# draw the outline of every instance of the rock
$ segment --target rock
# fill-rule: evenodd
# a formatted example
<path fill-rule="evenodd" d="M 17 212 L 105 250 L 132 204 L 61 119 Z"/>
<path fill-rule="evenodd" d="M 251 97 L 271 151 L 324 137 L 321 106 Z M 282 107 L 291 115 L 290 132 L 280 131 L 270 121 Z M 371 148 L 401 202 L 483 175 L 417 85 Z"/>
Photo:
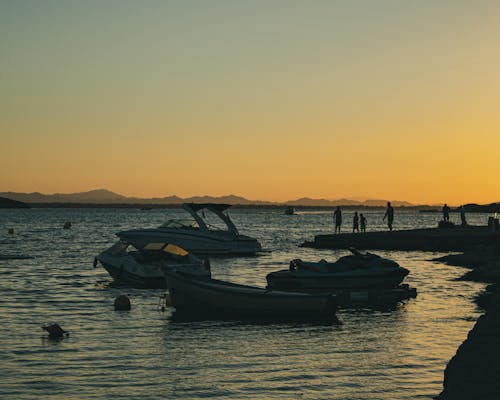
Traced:
<path fill-rule="evenodd" d="M 486 308 L 486 314 L 480 317 L 466 339 L 458 349 L 455 356 L 449 361 L 444 374 L 443 390 L 437 398 L 439 400 L 457 400 L 468 399 L 495 400 L 500 398 L 500 347 L 500 291 L 496 290 L 497 286 L 494 284 L 487 287 L 485 292 L 476 297 L 477 304 Z M 463 254 L 445 256 L 440 260 L 455 265 L 462 265 L 472 269 L 464 275 L 463 279 L 496 283 L 500 282 L 500 259 L 497 255 L 497 242 L 492 246 L 484 246 Z"/>
<path fill-rule="evenodd" d="M 447 365 L 444 376 L 443 392 L 436 399 L 443 400 L 457 400 L 468 399 L 495 400 L 499 398 L 500 388 L 500 365 L 498 361 L 500 357 L 500 314 L 500 297 L 498 292 L 492 295 L 488 310 L 485 315 L 480 317 L 466 339 L 459 348 L 456 354 Z"/>
<path fill-rule="evenodd" d="M 60 327 L 60 325 L 56 323 L 55 323 L 50 324 L 45 326 L 42 326 L 42 329 L 46 330 L 49 334 L 49 338 L 54 339 L 60 339 L 66 336 L 69 336 L 69 333 Z"/>

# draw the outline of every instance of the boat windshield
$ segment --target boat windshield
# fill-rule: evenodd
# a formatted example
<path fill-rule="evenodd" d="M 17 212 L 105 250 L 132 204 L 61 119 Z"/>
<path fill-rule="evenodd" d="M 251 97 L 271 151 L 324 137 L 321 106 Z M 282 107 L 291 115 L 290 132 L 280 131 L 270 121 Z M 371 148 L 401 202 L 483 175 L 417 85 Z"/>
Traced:
<path fill-rule="evenodd" d="M 171 219 L 166 222 L 160 226 L 160 228 L 181 229 L 199 229 L 199 225 L 195 220 L 187 219 Z"/>
<path fill-rule="evenodd" d="M 200 228 L 199 224 L 195 220 L 187 219 L 171 219 L 166 222 L 160 226 L 160 228 L 177 229 L 188 229 L 199 230 Z M 216 225 L 207 223 L 206 225 L 209 230 L 218 231 L 224 231 L 224 228 Z"/>
<path fill-rule="evenodd" d="M 113 245 L 113 246 L 106 250 L 106 252 L 112 255 L 121 255 L 126 254 L 126 249 L 128 248 L 129 244 L 125 242 L 119 241 L 118 242 Z"/>
<path fill-rule="evenodd" d="M 143 247 L 145 251 L 146 250 L 160 250 L 167 244 L 165 243 L 148 243 Z"/>

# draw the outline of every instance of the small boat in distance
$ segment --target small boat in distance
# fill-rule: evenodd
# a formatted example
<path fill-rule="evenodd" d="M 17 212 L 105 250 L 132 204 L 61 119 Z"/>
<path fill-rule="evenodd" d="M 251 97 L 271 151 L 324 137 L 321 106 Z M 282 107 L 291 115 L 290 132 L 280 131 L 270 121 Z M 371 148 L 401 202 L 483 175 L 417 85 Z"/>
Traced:
<path fill-rule="evenodd" d="M 201 204 L 195 203 L 184 203 L 181 207 L 191 215 L 193 219 L 172 219 L 157 228 L 147 229 L 136 229 L 118 232 L 117 235 L 123 240 L 132 244 L 139 249 L 152 242 L 166 242 L 175 244 L 192 253 L 207 255 L 213 254 L 222 255 L 238 255 L 255 254 L 262 250 L 261 245 L 255 238 L 240 234 L 238 230 L 227 213 L 223 212 L 232 206 L 227 204 L 205 203 Z M 205 210 L 210 211 L 224 223 L 227 229 L 219 229 L 206 223 L 202 217 Z"/>
<path fill-rule="evenodd" d="M 130 285 L 134 287 L 149 288 L 166 288 L 164 270 L 174 269 L 185 271 L 198 276 L 210 277 L 210 271 L 208 266 L 201 260 L 178 246 L 166 243 L 149 243 L 141 249 L 134 249 L 127 251 L 131 244 L 121 241 L 117 241 L 114 245 L 97 255 L 94 261 L 94 268 L 99 261 L 116 283 L 121 284 Z"/>
<path fill-rule="evenodd" d="M 317 262 L 308 262 L 297 259 L 291 261 L 289 269 L 269 273 L 266 278 L 269 289 L 311 292 L 332 291 L 347 289 L 367 289 L 374 288 L 385 289 L 394 288 L 401 283 L 409 271 L 392 260 L 368 252 L 362 253 L 354 249 L 350 249 L 353 254 L 339 258 L 336 262 L 328 262 L 324 259 Z"/>
<path fill-rule="evenodd" d="M 334 320 L 337 306 L 337 300 L 335 295 L 327 294 L 311 294 L 275 291 L 256 287 L 242 285 L 211 279 L 206 279 L 194 276 L 177 271 L 166 270 L 165 274 L 172 304 L 175 308 L 177 316 L 199 317 L 203 319 L 223 319 L 286 320 Z"/>
<path fill-rule="evenodd" d="M 295 213 L 294 207 L 290 206 L 287 206 L 284 212 L 285 215 L 294 215 Z"/>

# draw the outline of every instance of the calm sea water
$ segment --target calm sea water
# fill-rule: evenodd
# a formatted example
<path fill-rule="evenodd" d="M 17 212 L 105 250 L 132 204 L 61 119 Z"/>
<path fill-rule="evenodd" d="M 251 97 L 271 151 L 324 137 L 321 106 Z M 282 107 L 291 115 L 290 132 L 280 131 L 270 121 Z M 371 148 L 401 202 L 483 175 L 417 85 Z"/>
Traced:
<path fill-rule="evenodd" d="M 110 286 L 111 279 L 102 268 L 93 269 L 93 257 L 116 240 L 114 233 L 125 228 L 157 226 L 168 218 L 185 216 L 180 210 L 88 209 L 32 209 L 28 210 L 0 210 L 0 254 L 31 255 L 34 259 L 0 261 L 0 399 L 77 399 L 140 398 L 196 399 L 200 398 L 407 399 L 430 398 L 441 391 L 444 367 L 480 314 L 472 302 L 473 296 L 482 288 L 481 284 L 454 280 L 465 270 L 429 261 L 441 253 L 384 251 L 377 253 L 394 259 L 411 271 L 405 281 L 418 289 L 418 295 L 393 311 L 342 310 L 337 313 L 342 325 L 276 324 L 263 325 L 237 322 L 170 322 L 171 310 L 160 312 L 157 303 L 162 290 L 143 290 Z M 241 232 L 257 237 L 270 253 L 258 257 L 212 258 L 213 277 L 240 283 L 264 286 L 266 273 L 286 267 L 292 258 L 334 260 L 346 251 L 322 251 L 297 247 L 303 241 L 332 230 L 332 214 L 327 211 L 305 212 L 292 216 L 283 215 L 283 210 L 233 209 L 230 213 Z M 396 211 L 395 228 L 434 227 L 440 215 Z M 62 341 L 50 341 L 40 326 L 55 321 L 71 333 Z M 114 312 L 113 299 L 123 293 L 130 296 L 133 309 L 128 312 Z M 381 211 L 368 211 L 368 229 L 384 229 Z M 487 215 L 467 215 L 471 223 L 486 224 Z M 61 229 L 66 220 L 74 225 L 69 231 Z M 344 221 L 350 221 L 352 213 L 344 211 Z M 14 228 L 14 235 L 7 234 L 8 228 Z"/>

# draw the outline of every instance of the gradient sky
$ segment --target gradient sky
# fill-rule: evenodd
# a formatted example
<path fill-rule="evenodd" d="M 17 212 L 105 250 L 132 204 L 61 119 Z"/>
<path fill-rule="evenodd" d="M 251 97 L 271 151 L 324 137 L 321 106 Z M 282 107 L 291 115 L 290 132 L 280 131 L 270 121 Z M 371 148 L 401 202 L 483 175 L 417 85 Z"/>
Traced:
<path fill-rule="evenodd" d="M 500 157 L 500 1 L 296 1 L 290 0 L 214 1 L 48 1 L 0 0 L 0 191 L 76 192 L 104 187 L 122 194 L 145 197 L 237 194 L 251 199 L 284 200 L 301 197 L 334 198 L 360 196 L 425 203 L 500 202 Z"/>

